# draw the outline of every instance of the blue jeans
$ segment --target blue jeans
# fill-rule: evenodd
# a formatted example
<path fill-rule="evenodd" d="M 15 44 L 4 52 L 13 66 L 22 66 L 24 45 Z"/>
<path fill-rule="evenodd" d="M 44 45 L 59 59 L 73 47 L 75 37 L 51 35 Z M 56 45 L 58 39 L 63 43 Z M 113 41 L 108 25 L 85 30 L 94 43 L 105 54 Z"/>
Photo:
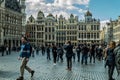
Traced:
<path fill-rule="evenodd" d="M 87 54 L 82 54 L 82 59 L 81 63 L 82 65 L 85 59 L 85 63 L 87 66 L 87 56 L 88 58 Z"/>

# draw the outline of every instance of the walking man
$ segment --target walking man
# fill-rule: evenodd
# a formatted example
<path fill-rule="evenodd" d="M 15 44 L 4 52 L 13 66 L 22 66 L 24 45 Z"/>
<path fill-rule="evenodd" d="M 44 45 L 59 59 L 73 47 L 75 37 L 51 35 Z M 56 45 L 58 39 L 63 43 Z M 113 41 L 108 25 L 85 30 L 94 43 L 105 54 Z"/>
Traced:
<path fill-rule="evenodd" d="M 2 49 L 1 53 L 2 51 L 2 56 L 4 56 L 4 52 L 5 48 L 3 44 L 1 48 Z"/>
<path fill-rule="evenodd" d="M 58 62 L 60 57 L 61 61 L 62 63 L 63 61 L 63 56 L 64 52 L 62 46 L 58 46 L 57 51 L 57 60 Z"/>
<path fill-rule="evenodd" d="M 89 50 L 86 44 L 85 43 L 82 49 L 82 58 L 81 63 L 82 65 L 85 59 L 85 65 L 87 65 L 87 61 L 88 55 Z"/>
<path fill-rule="evenodd" d="M 8 55 L 9 49 L 8 44 L 6 47 L 6 55 Z"/>
<path fill-rule="evenodd" d="M 79 44 L 76 49 L 77 54 L 78 62 L 80 62 L 80 56 L 81 48 Z"/>
<path fill-rule="evenodd" d="M 92 57 L 93 59 L 93 63 L 95 63 L 95 49 L 96 47 L 93 41 L 92 44 L 90 54 L 90 64 L 92 61 Z"/>
<path fill-rule="evenodd" d="M 22 37 L 21 40 L 22 44 L 21 47 L 20 56 L 17 58 L 20 60 L 22 60 L 22 65 L 21 63 L 20 70 L 21 76 L 15 80 L 24 80 L 24 69 L 26 69 L 30 74 L 31 72 L 31 77 L 33 77 L 35 71 L 30 69 L 27 65 L 27 64 L 29 60 L 30 54 L 31 56 L 30 51 L 30 43 L 29 45 L 28 41 L 26 37 Z"/>
<path fill-rule="evenodd" d="M 52 44 L 53 47 L 52 47 L 53 59 L 54 65 L 56 65 L 57 55 L 57 47 L 54 45 L 56 44 Z"/>
<path fill-rule="evenodd" d="M 42 56 L 46 55 L 45 54 L 45 48 L 43 44 L 41 48 L 42 52 Z"/>
<path fill-rule="evenodd" d="M 64 47 L 66 51 L 67 64 L 67 70 L 71 71 L 72 69 L 72 62 L 73 50 L 73 44 L 72 46 L 71 41 L 68 41 L 65 45 Z"/>
<path fill-rule="evenodd" d="M 51 60 L 50 55 L 50 45 L 48 45 L 47 48 L 47 60 Z"/>

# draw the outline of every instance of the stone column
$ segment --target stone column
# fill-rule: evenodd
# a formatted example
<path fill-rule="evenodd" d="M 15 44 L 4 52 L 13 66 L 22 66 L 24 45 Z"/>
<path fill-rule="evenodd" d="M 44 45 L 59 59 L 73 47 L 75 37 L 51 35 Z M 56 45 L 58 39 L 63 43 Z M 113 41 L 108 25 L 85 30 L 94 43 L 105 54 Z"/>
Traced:
<path fill-rule="evenodd" d="M 3 35 L 4 31 L 1 27 L 1 44 L 2 46 L 4 42 L 4 38 Z"/>

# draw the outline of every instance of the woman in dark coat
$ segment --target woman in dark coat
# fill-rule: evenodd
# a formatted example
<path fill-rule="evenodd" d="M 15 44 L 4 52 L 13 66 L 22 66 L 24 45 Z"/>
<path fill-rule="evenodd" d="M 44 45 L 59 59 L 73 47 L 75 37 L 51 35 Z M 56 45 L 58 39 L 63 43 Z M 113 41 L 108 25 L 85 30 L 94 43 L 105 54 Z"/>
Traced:
<path fill-rule="evenodd" d="M 116 44 L 114 41 L 111 41 L 108 49 L 106 55 L 106 60 L 107 58 L 106 62 L 107 60 L 106 64 L 108 65 L 108 72 L 109 80 L 114 80 L 116 79 L 113 79 L 113 76 L 112 78 L 115 66 L 115 56 L 114 51 Z"/>

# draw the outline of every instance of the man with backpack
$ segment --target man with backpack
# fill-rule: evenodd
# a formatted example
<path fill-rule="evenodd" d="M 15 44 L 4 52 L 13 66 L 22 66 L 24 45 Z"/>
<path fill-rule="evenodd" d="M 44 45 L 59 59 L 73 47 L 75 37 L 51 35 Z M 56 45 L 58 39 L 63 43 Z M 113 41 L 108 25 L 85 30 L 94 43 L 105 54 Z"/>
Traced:
<path fill-rule="evenodd" d="M 31 77 L 33 77 L 35 71 L 31 69 L 27 66 L 28 60 L 29 62 L 29 57 L 31 56 L 30 49 L 30 44 L 27 39 L 26 37 L 22 37 L 21 40 L 22 43 L 21 48 L 20 54 L 18 58 L 20 60 L 22 60 L 22 65 L 21 63 L 20 70 L 21 76 L 15 80 L 24 80 L 24 69 L 26 69 L 30 74 L 31 72 Z"/>

